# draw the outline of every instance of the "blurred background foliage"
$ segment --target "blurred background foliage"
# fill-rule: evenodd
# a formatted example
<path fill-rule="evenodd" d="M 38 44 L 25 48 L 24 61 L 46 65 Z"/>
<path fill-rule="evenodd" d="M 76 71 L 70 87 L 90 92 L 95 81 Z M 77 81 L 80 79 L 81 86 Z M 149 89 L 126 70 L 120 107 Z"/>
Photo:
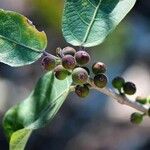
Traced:
<path fill-rule="evenodd" d="M 130 113 L 136 111 L 125 106 L 121 106 L 107 97 L 95 91 L 91 91 L 90 95 L 84 100 L 77 97 L 74 93 L 70 94 L 65 103 L 51 124 L 50 124 L 45 128 L 34 132 L 30 139 L 26 149 L 29 150 L 96 150 L 150 150 L 150 120 L 146 118 L 143 124 L 139 126 L 131 125 L 129 122 Z M 88 65 L 91 66 L 94 61 L 102 61 L 106 63 L 108 67 L 108 72 L 107 72 L 110 82 L 113 77 L 118 75 L 122 75 L 128 80 L 135 82 L 138 88 L 137 95 L 146 96 L 150 95 L 150 38 L 150 1 L 146 0 L 138 0 L 135 7 L 111 35 L 110 34 L 104 43 L 98 46 L 90 48 L 87 51 L 92 55 L 92 62 Z M 28 17 L 39 30 L 44 30 L 48 37 L 48 46 L 47 51 L 54 54 L 56 48 L 68 46 L 63 37 L 61 30 L 61 19 L 64 1 L 62 0 L 24 0 L 20 1 L 16 0 L 0 0 L 0 8 L 16 11 Z M 27 97 L 33 88 L 38 79 L 44 72 L 41 67 L 40 60 L 31 65 L 19 68 L 12 68 L 1 63 L 0 66 L 0 150 L 8 150 L 8 145 L 2 129 L 2 118 L 5 112 L 13 105 Z M 129 98 L 134 99 L 134 96 Z"/>
<path fill-rule="evenodd" d="M 46 24 L 47 26 L 51 26 L 58 32 L 62 31 L 61 30 L 61 17 L 63 9 L 63 4 L 64 4 L 63 0 L 59 1 L 61 0 L 44 0 L 42 3 L 41 0 L 27 0 L 27 2 L 32 4 L 35 8 L 35 14 L 39 13 L 40 15 L 43 19 L 43 24 Z"/>

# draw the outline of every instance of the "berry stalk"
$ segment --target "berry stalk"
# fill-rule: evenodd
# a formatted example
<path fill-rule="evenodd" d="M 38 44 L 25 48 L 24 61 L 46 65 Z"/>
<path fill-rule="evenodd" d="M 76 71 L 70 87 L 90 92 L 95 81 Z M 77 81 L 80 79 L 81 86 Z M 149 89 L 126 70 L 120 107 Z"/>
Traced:
<path fill-rule="evenodd" d="M 91 85 L 91 88 L 96 90 L 114 99 L 118 101 L 119 104 L 120 102 L 120 104 L 129 106 L 137 110 L 146 114 L 147 116 L 148 114 L 148 112 L 149 108 L 147 108 L 141 104 L 136 102 L 135 100 L 134 102 L 130 100 L 124 95 L 122 95 L 118 94 L 109 88 L 105 87 L 106 88 L 99 88 L 96 86 L 95 85 L 93 79 L 89 79 L 88 83 Z"/>

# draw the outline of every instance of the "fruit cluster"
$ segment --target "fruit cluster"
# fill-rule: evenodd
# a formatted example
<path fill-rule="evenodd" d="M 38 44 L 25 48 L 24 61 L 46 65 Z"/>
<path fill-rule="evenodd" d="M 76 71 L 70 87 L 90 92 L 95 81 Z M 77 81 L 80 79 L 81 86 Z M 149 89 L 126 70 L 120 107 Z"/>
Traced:
<path fill-rule="evenodd" d="M 106 87 L 108 80 L 106 75 L 105 75 L 107 68 L 105 64 L 101 62 L 97 62 L 92 65 L 92 69 L 91 69 L 94 75 L 92 79 L 89 68 L 85 66 L 90 62 L 91 58 L 90 56 L 85 50 L 81 49 L 78 51 L 71 47 L 66 47 L 62 49 L 58 47 L 56 50 L 56 55 L 58 56 L 54 56 L 48 53 L 45 54 L 42 60 L 42 65 L 45 70 L 49 71 L 53 71 L 55 76 L 58 80 L 63 80 L 67 78 L 67 76 L 71 76 L 72 77 L 73 85 L 75 92 L 78 96 L 83 98 L 87 96 L 91 87 L 92 86 L 88 83 L 94 83 L 95 87 L 102 88 Z M 117 76 L 119 77 L 115 77 L 112 81 L 112 84 L 115 89 L 117 89 L 120 95 L 131 95 L 135 94 L 136 90 L 136 87 L 134 83 L 130 82 L 126 82 L 123 77 Z M 137 124 L 141 123 L 145 114 L 135 113 L 134 112 L 131 116 L 131 122 Z M 142 104 L 146 104 L 148 100 L 146 99 L 137 98 L 136 102 Z"/>
<path fill-rule="evenodd" d="M 64 49 L 58 48 L 57 47 L 56 53 L 57 57 L 54 57 L 50 55 L 47 55 L 43 58 L 42 63 L 44 69 L 49 71 L 54 70 L 55 77 L 60 80 L 64 80 L 68 75 L 72 75 L 72 79 L 75 86 L 76 84 L 75 90 L 76 94 L 81 97 L 85 97 L 88 95 L 89 91 L 89 87 L 88 82 L 90 74 L 90 70 L 86 67 L 84 66 L 88 64 L 89 63 L 91 59 L 89 54 L 86 51 L 82 50 L 76 51 L 74 48 L 70 47 L 65 47 Z M 107 69 L 105 64 L 101 62 L 97 62 L 93 64 L 92 69 L 93 74 L 95 75 L 93 80 L 95 85 L 100 88 L 104 88 L 106 85 L 108 81 L 107 77 L 105 73 Z M 126 94 L 131 95 L 135 94 L 136 90 L 136 87 L 134 83 L 130 82 L 125 82 L 125 80 L 121 77 L 115 77 L 112 82 L 113 87 L 117 89 L 118 90 L 120 94 Z M 60 59 L 55 59 L 58 57 Z"/>
<path fill-rule="evenodd" d="M 89 92 L 90 85 L 88 83 L 90 72 L 88 68 L 84 66 L 86 65 L 90 62 L 91 58 L 89 54 L 86 51 L 82 50 L 76 51 L 74 48 L 70 47 L 65 47 L 64 49 L 58 48 L 57 47 L 56 53 L 57 57 L 54 57 L 50 55 L 46 55 L 42 60 L 42 65 L 44 69 L 49 71 L 53 70 L 56 78 L 60 80 L 64 80 L 69 74 L 70 76 L 71 74 L 73 83 L 75 86 L 75 92 L 78 96 L 83 98 L 87 96 Z M 94 83 L 97 87 L 102 88 L 103 88 L 106 86 L 107 82 L 107 78 L 105 74 L 104 74 L 106 71 L 106 66 L 104 63 L 100 62 L 95 62 L 92 67 L 92 71 L 94 74 Z M 55 59 L 58 57 L 60 59 Z"/>

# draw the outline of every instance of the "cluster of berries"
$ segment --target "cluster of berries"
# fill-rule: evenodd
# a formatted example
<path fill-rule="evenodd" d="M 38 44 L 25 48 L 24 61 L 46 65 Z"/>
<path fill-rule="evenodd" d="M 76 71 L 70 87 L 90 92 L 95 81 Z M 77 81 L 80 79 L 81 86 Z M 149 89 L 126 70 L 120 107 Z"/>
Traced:
<path fill-rule="evenodd" d="M 88 83 L 90 72 L 88 68 L 84 66 L 87 65 L 90 61 L 91 59 L 89 54 L 86 51 L 82 50 L 76 51 L 74 48 L 70 47 L 65 47 L 64 49 L 58 48 L 56 52 L 59 58 L 58 60 L 50 55 L 45 56 L 42 61 L 42 65 L 44 68 L 44 69 L 49 71 L 53 70 L 56 78 L 60 80 L 64 80 L 69 74 L 70 76 L 71 74 L 73 83 L 75 86 L 75 92 L 78 96 L 83 98 L 87 96 L 89 93 L 89 89 L 90 85 Z M 106 86 L 107 82 L 107 78 L 105 74 L 104 74 L 106 71 L 106 66 L 104 63 L 100 62 L 93 63 L 92 70 L 95 75 L 94 79 L 94 83 L 97 87 L 102 88 L 103 88 Z"/>
<path fill-rule="evenodd" d="M 117 89 L 119 92 L 121 94 L 134 95 L 136 91 L 136 87 L 134 83 L 130 82 L 125 82 L 125 80 L 121 77 L 117 76 L 119 77 L 115 77 L 112 82 L 113 87 Z"/>
<path fill-rule="evenodd" d="M 50 54 L 46 54 L 42 60 L 42 65 L 44 69 L 48 71 L 52 71 L 53 70 L 55 77 L 59 80 L 63 80 L 67 78 L 67 76 L 71 75 L 73 83 L 75 87 L 75 92 L 78 96 L 83 98 L 87 96 L 89 94 L 90 84 L 88 84 L 88 83 L 90 76 L 90 71 L 86 66 L 90 61 L 91 60 L 90 56 L 86 51 L 82 50 L 76 51 L 74 48 L 70 47 L 65 47 L 64 49 L 58 48 L 57 47 L 56 53 L 57 57 L 54 56 Z M 99 88 L 104 88 L 107 84 L 108 80 L 106 75 L 105 74 L 105 73 L 107 69 L 105 64 L 101 62 L 97 62 L 92 65 L 92 71 L 94 75 L 93 81 L 95 85 Z M 126 95 L 131 95 L 135 94 L 136 90 L 136 87 L 134 83 L 125 81 L 124 78 L 118 76 L 113 79 L 112 82 L 113 87 L 118 90 L 119 94 L 123 95 L 128 94 Z M 131 122 L 134 123 L 138 124 L 142 122 L 144 115 L 144 114 L 137 113 L 133 113 L 131 116 Z M 137 102 L 142 103 L 146 102 L 140 99 L 141 100 L 137 100 Z"/>
<path fill-rule="evenodd" d="M 113 87 L 118 90 L 120 94 L 124 94 L 131 95 L 135 94 L 136 90 L 136 87 L 134 83 L 130 82 L 125 82 L 125 80 L 121 77 L 117 76 L 119 77 L 115 77 L 112 82 Z M 132 114 L 131 115 L 130 119 L 131 123 L 136 124 L 140 124 L 143 120 L 143 118 L 145 114 L 142 114 L 138 112 L 136 112 Z M 146 101 L 140 98 L 139 97 L 136 101 L 136 102 L 141 103 L 141 104 L 145 102 Z"/>

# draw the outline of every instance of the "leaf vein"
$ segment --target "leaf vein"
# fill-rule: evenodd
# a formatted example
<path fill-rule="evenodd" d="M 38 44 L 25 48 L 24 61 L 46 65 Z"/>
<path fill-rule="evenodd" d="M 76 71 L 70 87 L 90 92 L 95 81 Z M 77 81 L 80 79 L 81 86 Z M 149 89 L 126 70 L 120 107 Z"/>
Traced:
<path fill-rule="evenodd" d="M 84 38 L 82 42 L 81 46 L 86 42 L 91 29 L 95 20 L 95 18 L 98 12 L 98 10 L 102 1 L 103 0 L 100 0 L 95 10 L 92 18 L 90 23 L 88 27 Z"/>

